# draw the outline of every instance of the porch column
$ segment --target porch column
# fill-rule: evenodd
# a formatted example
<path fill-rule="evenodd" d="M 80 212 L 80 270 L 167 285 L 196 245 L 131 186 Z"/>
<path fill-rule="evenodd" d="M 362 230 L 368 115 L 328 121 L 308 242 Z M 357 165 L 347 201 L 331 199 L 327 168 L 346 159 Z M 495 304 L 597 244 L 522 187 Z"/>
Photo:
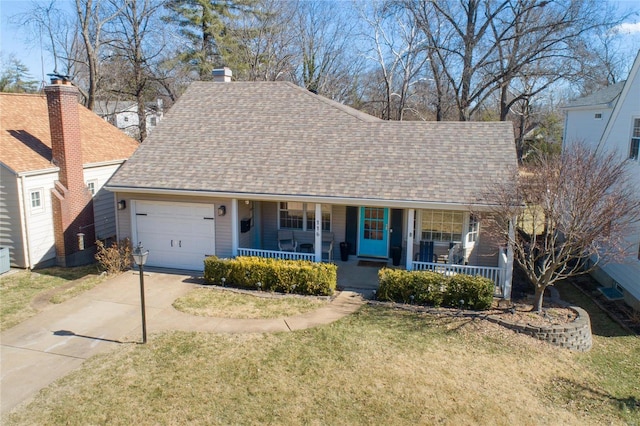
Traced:
<path fill-rule="evenodd" d="M 413 244 L 414 238 L 413 234 L 414 230 L 414 225 L 415 209 L 409 209 L 407 216 L 407 222 L 406 255 L 406 270 L 412 270 L 413 248 Z"/>
<path fill-rule="evenodd" d="M 509 222 L 509 231 L 507 249 L 506 278 L 505 279 L 503 293 L 504 299 L 510 300 L 511 296 L 512 283 L 513 269 L 514 259 L 513 244 L 515 241 L 515 229 L 514 224 L 517 218 L 513 217 Z"/>
<path fill-rule="evenodd" d="M 234 257 L 238 255 L 239 241 L 239 220 L 238 203 L 238 199 L 233 198 L 231 202 L 231 232 L 232 254 Z"/>
<path fill-rule="evenodd" d="M 315 250 L 315 258 L 316 262 L 322 262 L 322 233 L 321 224 L 322 214 L 321 207 L 322 207 L 320 203 L 315 203 L 315 240 L 314 244 Z"/>

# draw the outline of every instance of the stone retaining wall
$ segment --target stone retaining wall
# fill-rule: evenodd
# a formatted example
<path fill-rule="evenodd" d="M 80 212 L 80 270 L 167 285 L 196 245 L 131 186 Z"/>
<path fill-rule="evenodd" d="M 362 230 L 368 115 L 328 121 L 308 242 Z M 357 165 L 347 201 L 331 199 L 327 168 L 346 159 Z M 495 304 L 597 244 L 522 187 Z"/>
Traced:
<path fill-rule="evenodd" d="M 489 315 L 484 318 L 490 321 L 496 323 L 518 332 L 526 334 L 554 345 L 577 351 L 585 352 L 590 350 L 592 346 L 592 336 L 589 314 L 581 308 L 574 306 L 566 306 L 577 314 L 576 319 L 570 323 L 545 327 L 541 326 L 525 325 L 511 322 L 496 316 Z"/>

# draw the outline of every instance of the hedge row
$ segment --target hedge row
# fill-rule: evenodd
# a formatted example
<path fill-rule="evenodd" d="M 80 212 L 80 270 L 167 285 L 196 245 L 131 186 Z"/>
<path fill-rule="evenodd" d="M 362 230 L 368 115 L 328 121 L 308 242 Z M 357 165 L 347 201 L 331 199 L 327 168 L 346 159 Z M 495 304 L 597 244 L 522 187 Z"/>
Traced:
<path fill-rule="evenodd" d="M 337 279 L 337 267 L 333 264 L 317 263 L 306 261 L 287 260 L 256 257 L 239 257 L 232 259 L 222 259 L 212 256 L 205 259 L 204 277 L 207 284 L 226 285 L 242 288 L 307 295 L 332 295 L 336 289 Z"/>
<path fill-rule="evenodd" d="M 490 307 L 493 299 L 494 291 L 494 284 L 491 280 L 478 276 L 461 275 L 445 276 L 436 272 L 422 271 L 409 271 L 384 268 L 379 271 L 379 286 L 376 296 L 378 300 L 434 306 L 459 307 L 476 310 L 483 310 Z"/>

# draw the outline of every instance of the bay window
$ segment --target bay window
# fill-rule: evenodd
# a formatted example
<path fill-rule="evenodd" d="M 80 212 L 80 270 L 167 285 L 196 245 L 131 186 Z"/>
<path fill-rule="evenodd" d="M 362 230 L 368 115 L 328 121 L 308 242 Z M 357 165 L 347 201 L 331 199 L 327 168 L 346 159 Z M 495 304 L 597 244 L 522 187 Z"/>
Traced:
<path fill-rule="evenodd" d="M 446 242 L 461 242 L 463 233 L 464 215 L 462 211 L 432 210 L 423 210 L 421 213 L 420 229 L 421 233 L 421 239 L 425 241 Z"/>

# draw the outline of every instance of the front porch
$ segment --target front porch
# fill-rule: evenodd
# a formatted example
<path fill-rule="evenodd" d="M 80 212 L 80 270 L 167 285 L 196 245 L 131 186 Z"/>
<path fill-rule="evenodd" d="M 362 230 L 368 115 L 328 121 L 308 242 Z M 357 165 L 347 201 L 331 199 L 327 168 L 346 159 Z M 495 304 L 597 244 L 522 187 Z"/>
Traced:
<path fill-rule="evenodd" d="M 383 267 L 391 267 L 407 269 L 403 266 L 393 266 L 390 260 L 378 259 L 374 261 L 366 260 L 367 266 L 362 266 L 363 259 L 351 256 L 347 261 L 336 259 L 332 261 L 338 268 L 338 287 L 342 289 L 360 293 L 369 298 L 378 287 L 378 271 Z M 484 277 L 493 281 L 495 285 L 495 297 L 504 298 L 506 294 L 510 294 L 510 284 L 508 278 L 506 250 L 501 250 L 500 257 L 501 261 L 499 267 L 466 265 L 442 263 L 411 261 L 411 270 L 422 271 L 430 271 L 447 275 L 461 274 Z M 278 259 L 315 261 L 315 254 L 283 251 L 239 248 L 238 256 L 253 256 Z"/>
<path fill-rule="evenodd" d="M 383 207 L 371 207 L 283 201 L 232 200 L 232 256 L 252 256 L 317 262 L 328 261 L 338 265 L 338 286 L 369 293 L 378 287 L 377 273 L 380 267 L 358 266 L 358 259 L 371 259 L 391 267 L 391 254 L 401 249 L 400 267 L 409 270 L 427 270 L 448 275 L 459 274 L 478 275 L 494 281 L 496 297 L 510 298 L 512 261 L 506 248 L 499 248 L 499 244 L 480 233 L 478 223 L 470 213 L 460 210 L 455 211 Z M 341 261 L 340 243 L 350 243 L 349 261 Z M 421 249 L 426 237 L 433 250 L 426 258 Z"/>

